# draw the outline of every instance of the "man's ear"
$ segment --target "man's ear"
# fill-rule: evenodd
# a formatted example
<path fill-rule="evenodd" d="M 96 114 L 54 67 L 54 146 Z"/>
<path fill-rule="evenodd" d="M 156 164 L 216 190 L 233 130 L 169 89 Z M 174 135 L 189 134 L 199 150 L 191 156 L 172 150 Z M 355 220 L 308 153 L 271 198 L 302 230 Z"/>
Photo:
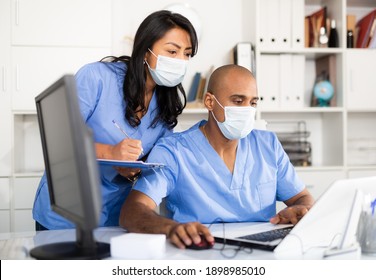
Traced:
<path fill-rule="evenodd" d="M 214 101 L 213 96 L 210 92 L 206 92 L 204 95 L 204 104 L 206 108 L 210 111 L 214 110 L 213 109 L 213 103 Z"/>

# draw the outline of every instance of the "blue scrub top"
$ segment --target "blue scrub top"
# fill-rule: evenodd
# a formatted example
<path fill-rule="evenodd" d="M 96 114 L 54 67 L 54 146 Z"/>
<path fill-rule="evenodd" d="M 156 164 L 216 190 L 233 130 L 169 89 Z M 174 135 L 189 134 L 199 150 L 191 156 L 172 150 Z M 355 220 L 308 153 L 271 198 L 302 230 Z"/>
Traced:
<path fill-rule="evenodd" d="M 133 188 L 149 196 L 158 205 L 165 196 L 166 198 L 166 206 L 171 218 L 179 222 L 185 222 L 198 221 L 202 223 L 210 223 L 222 221 L 231 222 L 268 221 L 276 212 L 276 200 L 284 201 L 296 195 L 304 189 L 304 184 L 298 177 L 288 157 L 274 133 L 269 131 L 254 130 L 246 137 L 239 140 L 233 175 L 223 161 L 198 128 L 207 121 L 202 121 L 186 131 L 159 140 L 149 156 L 147 161 L 154 162 L 160 162 L 167 165 L 161 171 L 154 171 L 144 175 Z"/>
<path fill-rule="evenodd" d="M 126 72 L 126 66 L 123 62 L 112 63 L 96 62 L 84 66 L 76 73 L 76 81 L 80 108 L 82 116 L 86 124 L 92 129 L 95 142 L 114 145 L 124 139 L 123 133 L 111 123 L 113 119 L 124 129 L 131 138 L 142 140 L 143 149 L 145 154 L 149 152 L 157 140 L 161 137 L 172 133 L 165 124 L 158 123 L 154 129 L 151 124 L 158 111 L 157 101 L 154 93 L 146 115 L 141 119 L 141 123 L 138 127 L 134 128 L 124 119 L 125 111 L 125 102 L 123 96 L 123 85 Z M 121 207 L 132 186 L 128 180 L 118 174 L 116 170 L 111 166 L 100 166 L 102 197 L 103 204 L 99 226 L 117 226 Z M 73 224 L 51 210 L 46 175 L 44 174 L 39 185 L 34 203 L 33 214 L 33 218 L 48 229 L 61 229 L 74 227 Z"/>

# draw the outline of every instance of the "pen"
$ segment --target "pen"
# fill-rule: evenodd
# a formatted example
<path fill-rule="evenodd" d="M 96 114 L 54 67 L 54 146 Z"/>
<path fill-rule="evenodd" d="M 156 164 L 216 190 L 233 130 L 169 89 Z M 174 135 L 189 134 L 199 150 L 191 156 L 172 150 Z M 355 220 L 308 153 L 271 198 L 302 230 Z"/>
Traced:
<path fill-rule="evenodd" d="M 371 208 L 372 216 L 374 216 L 376 204 L 376 199 L 374 199 L 371 203 Z"/>
<path fill-rule="evenodd" d="M 116 128 L 117 127 L 127 138 L 131 138 L 130 137 L 120 126 L 115 120 L 112 120 L 112 121 Z M 141 149 L 141 155 L 144 155 L 142 146 Z"/>
<path fill-rule="evenodd" d="M 113 123 L 126 137 L 130 138 L 128 134 L 123 130 L 115 120 L 112 120 Z"/>

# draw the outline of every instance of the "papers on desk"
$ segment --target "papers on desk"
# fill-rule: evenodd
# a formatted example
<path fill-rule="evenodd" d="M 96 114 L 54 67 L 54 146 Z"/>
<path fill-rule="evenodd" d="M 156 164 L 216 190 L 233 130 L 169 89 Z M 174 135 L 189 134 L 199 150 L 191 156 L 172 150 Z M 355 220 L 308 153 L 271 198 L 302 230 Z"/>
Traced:
<path fill-rule="evenodd" d="M 142 161 L 127 161 L 117 160 L 101 159 L 97 159 L 98 163 L 101 165 L 106 165 L 122 167 L 134 168 L 145 169 L 151 169 L 162 168 L 166 165 L 159 163 L 146 163 Z"/>

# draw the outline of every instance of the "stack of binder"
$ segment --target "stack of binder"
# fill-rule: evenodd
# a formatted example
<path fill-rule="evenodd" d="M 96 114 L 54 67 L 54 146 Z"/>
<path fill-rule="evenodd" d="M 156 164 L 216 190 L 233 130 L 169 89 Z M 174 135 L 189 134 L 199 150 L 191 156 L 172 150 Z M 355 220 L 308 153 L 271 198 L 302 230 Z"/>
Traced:
<path fill-rule="evenodd" d="M 285 151 L 288 155 L 292 164 L 295 166 L 312 166 L 312 150 L 311 143 L 307 140 L 311 133 L 306 129 L 306 125 L 305 121 L 288 121 L 284 122 L 276 121 L 268 121 L 268 129 L 269 129 L 275 132 Z"/>

